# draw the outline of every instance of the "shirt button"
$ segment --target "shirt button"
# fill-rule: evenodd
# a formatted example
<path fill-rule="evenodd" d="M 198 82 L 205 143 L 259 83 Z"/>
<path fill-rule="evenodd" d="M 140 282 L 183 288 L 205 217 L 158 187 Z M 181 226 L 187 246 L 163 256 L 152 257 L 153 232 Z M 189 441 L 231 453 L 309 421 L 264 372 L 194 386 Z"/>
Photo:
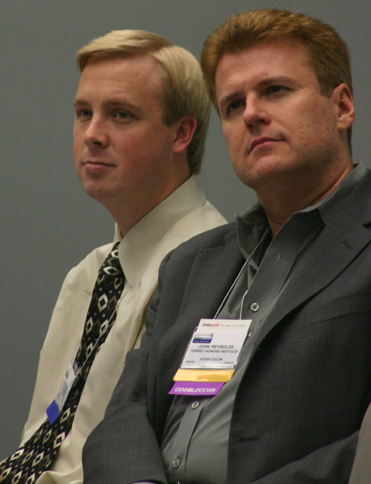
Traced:
<path fill-rule="evenodd" d="M 180 459 L 176 458 L 177 459 L 174 459 L 172 463 L 174 468 L 178 468 L 179 467 L 181 462 Z"/>
<path fill-rule="evenodd" d="M 260 307 L 258 303 L 254 302 L 253 302 L 250 306 L 251 311 L 256 312 L 260 309 Z"/>
<path fill-rule="evenodd" d="M 199 407 L 200 403 L 197 401 L 193 402 L 191 405 L 192 409 L 197 409 Z"/>

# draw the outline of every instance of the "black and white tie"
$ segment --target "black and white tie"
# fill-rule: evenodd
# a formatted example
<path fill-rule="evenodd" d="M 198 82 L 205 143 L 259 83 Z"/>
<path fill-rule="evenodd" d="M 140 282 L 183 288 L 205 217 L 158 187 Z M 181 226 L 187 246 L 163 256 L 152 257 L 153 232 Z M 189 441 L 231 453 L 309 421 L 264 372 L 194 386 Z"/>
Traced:
<path fill-rule="evenodd" d="M 125 282 L 124 275 L 118 257 L 118 242 L 113 248 L 99 270 L 88 311 L 83 334 L 74 364 L 77 373 L 71 389 L 58 417 L 52 425 L 48 418 L 24 445 L 9 457 L 0 463 L 0 482 L 12 484 L 30 484 L 36 482 L 39 476 L 49 468 L 53 462 L 61 445 L 71 428 L 79 401 L 92 364 L 97 353 L 104 342 L 116 318 L 116 305 L 120 298 Z"/>

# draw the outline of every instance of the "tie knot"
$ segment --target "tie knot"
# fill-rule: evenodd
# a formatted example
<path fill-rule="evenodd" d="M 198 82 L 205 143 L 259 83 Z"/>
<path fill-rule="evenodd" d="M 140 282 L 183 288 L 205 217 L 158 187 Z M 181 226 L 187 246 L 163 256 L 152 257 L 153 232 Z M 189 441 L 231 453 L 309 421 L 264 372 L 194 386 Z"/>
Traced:
<path fill-rule="evenodd" d="M 117 242 L 105 260 L 101 268 L 102 271 L 105 275 L 115 277 L 122 276 L 123 274 L 118 255 L 118 250 L 119 242 Z"/>

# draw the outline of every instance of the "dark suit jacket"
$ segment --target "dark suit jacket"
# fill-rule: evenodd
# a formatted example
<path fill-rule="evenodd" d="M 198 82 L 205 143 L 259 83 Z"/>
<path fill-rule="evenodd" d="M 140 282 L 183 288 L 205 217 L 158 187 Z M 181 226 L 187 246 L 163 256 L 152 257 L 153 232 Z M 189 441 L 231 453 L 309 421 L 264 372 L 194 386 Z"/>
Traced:
<path fill-rule="evenodd" d="M 265 330 L 258 341 L 236 396 L 230 429 L 228 484 L 297 484 L 316 483 L 339 484 L 348 482 L 361 421 L 371 397 L 371 178 L 369 172 L 349 194 L 309 249 L 304 262 L 295 273 L 265 323 Z M 84 471 L 86 483 L 129 483 L 142 480 L 167 482 L 159 446 L 167 413 L 173 397 L 167 394 L 194 328 L 201 318 L 212 318 L 244 261 L 237 244 L 236 227 L 233 223 L 198 236 L 169 254 L 161 266 L 159 285 L 148 310 L 147 330 L 140 349 L 129 353 L 123 375 L 115 391 L 104 420 L 90 436 L 84 450 Z"/>

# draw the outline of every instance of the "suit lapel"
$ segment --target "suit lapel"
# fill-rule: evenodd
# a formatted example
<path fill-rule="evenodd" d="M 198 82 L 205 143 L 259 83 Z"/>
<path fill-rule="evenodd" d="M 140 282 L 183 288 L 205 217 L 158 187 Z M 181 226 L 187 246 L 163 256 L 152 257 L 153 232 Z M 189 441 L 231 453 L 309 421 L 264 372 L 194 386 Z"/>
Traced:
<path fill-rule="evenodd" d="M 364 227 L 351 215 L 340 207 L 336 218 L 326 225 L 316 240 L 312 243 L 303 259 L 299 263 L 290 281 L 284 290 L 275 307 L 265 321 L 263 330 L 257 343 L 258 345 L 271 329 L 291 312 L 323 289 L 341 274 L 370 242 L 371 238 L 371 232 Z"/>

